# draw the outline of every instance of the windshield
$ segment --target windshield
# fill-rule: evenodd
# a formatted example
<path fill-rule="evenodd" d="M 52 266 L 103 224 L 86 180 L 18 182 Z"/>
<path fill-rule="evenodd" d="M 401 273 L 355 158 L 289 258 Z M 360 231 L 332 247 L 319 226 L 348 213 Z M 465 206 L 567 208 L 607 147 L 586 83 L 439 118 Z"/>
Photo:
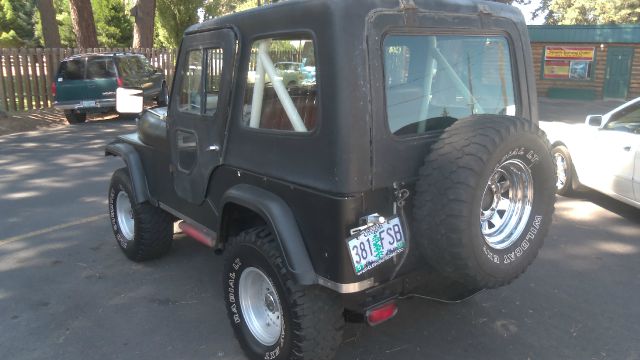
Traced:
<path fill-rule="evenodd" d="M 390 130 L 397 135 L 413 135 L 446 128 L 458 119 L 475 114 L 491 114 L 516 115 L 516 107 L 508 41 L 503 36 L 417 35 L 390 35 L 384 39 L 384 62 L 387 115 Z"/>

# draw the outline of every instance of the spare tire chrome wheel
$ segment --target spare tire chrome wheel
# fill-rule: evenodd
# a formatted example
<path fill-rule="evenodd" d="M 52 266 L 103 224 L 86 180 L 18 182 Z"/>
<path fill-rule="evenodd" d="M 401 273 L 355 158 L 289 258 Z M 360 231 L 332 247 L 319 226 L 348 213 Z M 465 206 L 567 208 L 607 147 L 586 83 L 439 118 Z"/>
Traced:
<path fill-rule="evenodd" d="M 481 230 L 487 244 L 495 249 L 504 249 L 510 246 L 518 239 L 525 227 L 530 214 L 534 195 L 533 179 L 530 169 L 521 160 L 513 159 L 503 163 L 494 170 L 484 191 L 482 199 L 480 217 Z"/>
<path fill-rule="evenodd" d="M 413 200 L 414 241 L 429 263 L 443 274 L 465 285 L 470 289 L 494 288 L 508 284 L 524 272 L 536 257 L 551 224 L 555 198 L 555 168 L 546 136 L 533 121 L 518 117 L 495 115 L 475 115 L 457 121 L 445 130 L 426 156 L 416 187 L 416 194 Z"/>

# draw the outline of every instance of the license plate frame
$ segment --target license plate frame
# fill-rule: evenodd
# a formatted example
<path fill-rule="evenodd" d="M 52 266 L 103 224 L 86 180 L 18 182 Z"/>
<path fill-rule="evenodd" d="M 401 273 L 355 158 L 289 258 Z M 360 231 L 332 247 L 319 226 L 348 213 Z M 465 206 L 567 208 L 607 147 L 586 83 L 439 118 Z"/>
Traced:
<path fill-rule="evenodd" d="M 400 218 L 396 216 L 388 219 L 384 224 L 376 224 L 366 228 L 350 237 L 346 241 L 353 267 L 356 275 L 361 275 L 404 251 L 406 246 L 406 240 L 404 236 L 404 232 Z"/>
<path fill-rule="evenodd" d="M 96 107 L 96 101 L 94 100 L 82 100 L 81 103 L 81 107 L 86 108 L 92 107 Z"/>

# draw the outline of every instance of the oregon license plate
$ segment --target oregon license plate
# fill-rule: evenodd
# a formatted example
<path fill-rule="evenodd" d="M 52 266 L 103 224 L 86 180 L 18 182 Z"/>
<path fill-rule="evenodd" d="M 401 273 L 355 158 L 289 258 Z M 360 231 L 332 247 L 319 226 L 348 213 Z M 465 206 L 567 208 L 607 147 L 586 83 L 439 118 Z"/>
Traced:
<path fill-rule="evenodd" d="M 397 216 L 382 224 L 377 224 L 364 229 L 360 232 L 347 240 L 350 251 L 352 261 L 356 274 L 360 275 L 384 262 L 405 249 L 405 241 L 400 220 Z"/>
<path fill-rule="evenodd" d="M 81 104 L 83 108 L 84 107 L 95 107 L 96 105 L 96 101 L 90 100 L 83 100 Z"/>

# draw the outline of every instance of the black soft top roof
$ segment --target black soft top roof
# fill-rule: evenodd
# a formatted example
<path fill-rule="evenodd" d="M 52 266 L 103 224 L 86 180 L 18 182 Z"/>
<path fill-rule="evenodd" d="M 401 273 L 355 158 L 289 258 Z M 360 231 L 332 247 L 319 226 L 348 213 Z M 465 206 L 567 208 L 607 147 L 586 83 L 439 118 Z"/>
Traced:
<path fill-rule="evenodd" d="M 481 12 L 490 13 L 496 16 L 508 18 L 518 23 L 524 24 L 525 20 L 520 11 L 512 6 L 492 1 L 468 0 L 287 0 L 208 20 L 191 26 L 186 30 L 185 34 L 194 33 L 222 27 L 235 26 L 242 30 L 245 25 L 251 28 L 258 28 L 261 24 L 256 22 L 272 23 L 276 21 L 282 21 L 282 28 L 288 28 L 286 21 L 279 20 L 297 16 L 308 17 L 309 22 L 318 23 L 329 23 L 335 20 L 335 16 L 339 14 L 355 18 L 362 18 L 372 11 L 385 9 L 389 10 L 414 7 L 422 11 L 456 13 L 476 14 Z M 317 11 L 321 9 L 326 11 Z"/>

